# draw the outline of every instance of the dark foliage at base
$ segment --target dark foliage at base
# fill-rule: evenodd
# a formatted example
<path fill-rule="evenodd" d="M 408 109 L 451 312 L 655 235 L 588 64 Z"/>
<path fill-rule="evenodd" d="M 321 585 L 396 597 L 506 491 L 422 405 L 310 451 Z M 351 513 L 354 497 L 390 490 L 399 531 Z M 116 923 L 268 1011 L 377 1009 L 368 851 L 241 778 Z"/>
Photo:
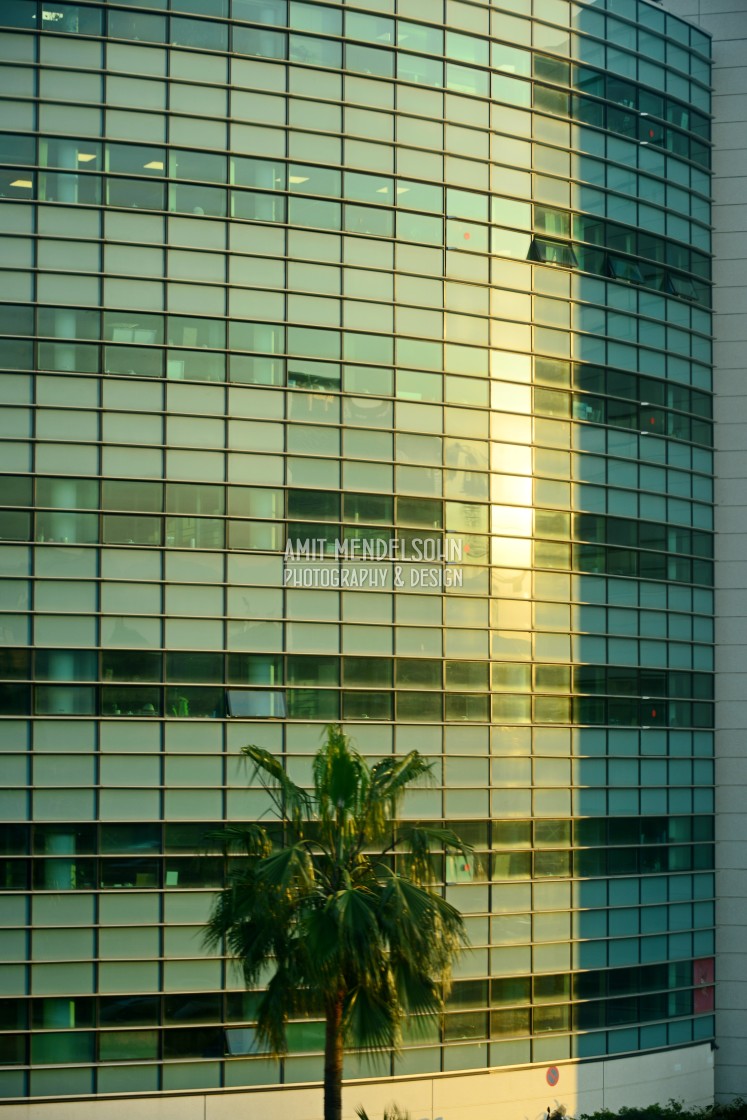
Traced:
<path fill-rule="evenodd" d="M 644 1107 L 624 1107 L 615 1112 L 606 1108 L 590 1114 L 582 1114 L 577 1120 L 747 1120 L 747 1101 L 741 1098 L 736 1098 L 730 1102 L 697 1108 L 687 1108 L 680 1102 L 671 1099 L 667 1105 L 654 1104 Z"/>

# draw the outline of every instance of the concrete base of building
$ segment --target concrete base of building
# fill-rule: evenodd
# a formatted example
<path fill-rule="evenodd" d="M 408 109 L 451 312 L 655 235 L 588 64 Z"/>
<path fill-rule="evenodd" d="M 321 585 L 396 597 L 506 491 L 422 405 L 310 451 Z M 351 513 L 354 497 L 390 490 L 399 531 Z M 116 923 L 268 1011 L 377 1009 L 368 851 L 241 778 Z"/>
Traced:
<path fill-rule="evenodd" d="M 410 1112 L 412 1120 L 542 1120 L 548 1110 L 562 1106 L 570 1116 L 592 1113 L 603 1108 L 615 1111 L 624 1106 L 641 1106 L 678 1100 L 691 1107 L 714 1103 L 714 1063 L 712 1047 L 708 1044 L 614 1059 L 441 1075 L 432 1077 L 347 1082 L 344 1091 L 344 1120 L 355 1120 L 355 1107 L 363 1104 L 372 1120 L 379 1120 L 385 1107 L 393 1102 Z M 128 1120 L 235 1120 L 236 1116 L 262 1120 L 322 1120 L 322 1092 L 318 1086 L 299 1085 L 273 1089 L 229 1089 L 195 1093 L 10 1103 L 0 1109 L 1 1120 L 121 1120 L 125 1115 Z"/>

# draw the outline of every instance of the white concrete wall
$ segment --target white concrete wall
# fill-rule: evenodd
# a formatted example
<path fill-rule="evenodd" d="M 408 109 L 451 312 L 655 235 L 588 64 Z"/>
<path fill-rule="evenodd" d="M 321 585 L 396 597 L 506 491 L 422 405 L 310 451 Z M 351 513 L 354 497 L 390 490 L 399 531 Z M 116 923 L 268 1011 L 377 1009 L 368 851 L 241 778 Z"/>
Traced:
<path fill-rule="evenodd" d="M 714 188 L 714 363 L 716 438 L 716 721 L 717 1014 L 716 1094 L 721 1099 L 747 1095 L 747 0 L 669 0 L 663 5 L 677 15 L 690 19 L 713 35 Z"/>
<path fill-rule="evenodd" d="M 543 1120 L 547 1106 L 564 1105 L 570 1115 L 630 1106 L 681 1100 L 690 1105 L 706 1105 L 713 1100 L 713 1055 L 709 1044 L 591 1063 L 557 1063 L 559 1078 L 553 1090 L 546 1082 L 547 1066 L 415 1079 L 392 1079 L 384 1083 L 359 1081 L 344 1087 L 344 1120 L 355 1120 L 354 1108 L 363 1103 L 372 1120 L 381 1120 L 385 1106 L 394 1102 L 410 1111 L 412 1120 Z M 226 1090 L 188 1095 L 6 1104 L 0 1111 L 1 1120 L 237 1120 L 322 1120 L 322 1090 L 290 1086 L 283 1090 Z"/>

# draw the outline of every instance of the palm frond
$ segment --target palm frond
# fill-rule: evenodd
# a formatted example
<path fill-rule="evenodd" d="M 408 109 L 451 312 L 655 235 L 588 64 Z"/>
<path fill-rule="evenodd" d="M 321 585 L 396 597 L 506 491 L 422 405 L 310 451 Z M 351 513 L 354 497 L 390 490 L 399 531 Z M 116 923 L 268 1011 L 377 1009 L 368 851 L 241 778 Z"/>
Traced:
<path fill-rule="evenodd" d="M 214 948 L 222 943 L 224 938 L 228 938 L 234 928 L 248 919 L 254 908 L 254 893 L 250 886 L 245 889 L 251 876 L 244 868 L 241 880 L 237 877 L 218 895 L 205 928 L 204 941 L 207 948 Z"/>
<path fill-rule="evenodd" d="M 282 913 L 282 905 L 254 886 L 236 883 L 219 895 L 205 930 L 204 941 L 207 947 L 213 949 L 222 945 L 224 941 L 228 952 L 240 962 L 247 985 L 251 985 L 262 973 L 268 959 L 276 953 L 279 934 L 287 927 L 287 919 Z"/>
<path fill-rule="evenodd" d="M 340 960 L 340 952 L 335 917 L 326 906 L 320 905 L 306 908 L 301 918 L 298 935 L 304 944 L 305 956 L 303 976 L 303 983 L 316 992 L 323 1000 L 328 996 L 332 996 L 339 990 Z"/>
<path fill-rule="evenodd" d="M 369 782 L 369 770 L 363 758 L 352 746 L 339 725 L 328 725 L 325 743 L 314 759 L 313 772 L 316 807 L 322 825 L 333 825 L 337 832 L 346 833 L 353 827 Z"/>
<path fill-rule="evenodd" d="M 241 753 L 254 763 L 251 780 L 258 778 L 272 799 L 281 821 L 289 821 L 298 830 L 311 813 L 311 800 L 307 792 L 289 778 L 280 760 L 265 749 L 250 744 L 242 748 Z"/>
<path fill-rule="evenodd" d="M 391 873 L 388 877 L 382 892 L 380 921 L 389 942 L 392 952 L 399 953 L 425 974 L 437 975 L 443 980 L 448 976 L 450 965 L 468 941 L 463 920 L 457 909 L 440 896 L 405 877 Z"/>
<path fill-rule="evenodd" d="M 417 751 L 412 751 L 402 758 L 389 756 L 379 760 L 366 774 L 367 779 L 362 793 L 358 824 L 357 851 L 367 844 L 379 842 L 385 837 L 397 812 L 399 804 L 408 784 L 430 775 L 432 767 Z"/>
<path fill-rule="evenodd" d="M 218 896 L 205 930 L 204 943 L 211 948 L 218 947 L 224 940 L 229 953 L 240 961 L 246 982 L 251 984 L 261 975 L 268 961 L 282 956 L 299 923 L 298 900 L 306 898 L 313 889 L 314 866 L 302 841 L 240 868 L 232 874 L 228 887 Z"/>
<path fill-rule="evenodd" d="M 377 988 L 361 984 L 351 989 L 346 995 L 343 1025 L 346 1040 L 351 1047 L 364 1051 L 378 1051 L 398 1047 L 401 1012 L 385 986 Z"/>
<path fill-rule="evenodd" d="M 257 1006 L 257 1036 L 272 1054 L 277 1057 L 284 1055 L 287 1051 L 286 1027 L 288 1018 L 298 1007 L 297 981 L 292 971 L 285 968 L 278 968 L 268 984 Z"/>
<path fill-rule="evenodd" d="M 424 1030 L 431 1019 L 442 1011 L 443 1006 L 441 985 L 429 975 L 425 974 L 421 968 L 413 967 L 413 963 L 402 953 L 390 954 L 390 969 L 398 1000 L 408 1016 L 417 1016 L 417 1019 L 408 1018 L 408 1023 L 422 1023 Z"/>
<path fill-rule="evenodd" d="M 418 751 L 414 750 L 403 757 L 387 757 L 376 764 L 372 769 L 371 798 L 389 801 L 390 811 L 394 816 L 398 804 L 407 786 L 418 780 L 432 775 L 432 765 Z"/>
<path fill-rule="evenodd" d="M 410 1113 L 405 1111 L 400 1110 L 396 1103 L 384 1109 L 383 1120 L 410 1120 Z M 355 1111 L 359 1120 L 369 1120 L 368 1114 L 362 1106 L 358 1106 Z"/>
<path fill-rule="evenodd" d="M 279 894 L 288 894 L 294 891 L 304 892 L 313 889 L 314 879 L 314 869 L 313 862 L 304 843 L 298 842 L 269 855 L 257 863 L 254 873 L 258 886 Z"/>
<path fill-rule="evenodd" d="M 404 866 L 409 876 L 418 883 L 431 883 L 434 879 L 432 856 L 444 849 L 462 854 L 466 861 L 471 861 L 473 856 L 473 848 L 460 839 L 452 830 L 429 826 L 414 825 L 399 828 L 394 846 L 405 851 Z"/>
<path fill-rule="evenodd" d="M 224 828 L 208 830 L 205 835 L 207 839 L 219 842 L 225 854 L 233 850 L 237 850 L 248 857 L 263 857 L 269 854 L 272 849 L 272 843 L 265 829 L 259 824 L 254 822 L 240 825 L 228 825 Z"/>
<path fill-rule="evenodd" d="M 352 886 L 340 891 L 326 901 L 325 911 L 334 924 L 336 944 L 339 948 L 340 962 L 344 969 L 352 968 L 361 979 L 370 983 L 380 970 L 382 958 L 386 948 L 377 919 L 377 898 L 365 891 Z"/>

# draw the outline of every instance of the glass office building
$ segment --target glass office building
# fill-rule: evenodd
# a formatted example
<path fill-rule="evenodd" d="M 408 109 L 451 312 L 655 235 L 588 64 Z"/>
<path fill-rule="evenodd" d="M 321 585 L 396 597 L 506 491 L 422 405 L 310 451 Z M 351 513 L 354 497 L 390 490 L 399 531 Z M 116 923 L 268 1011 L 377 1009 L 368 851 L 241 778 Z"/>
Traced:
<path fill-rule="evenodd" d="M 433 759 L 435 782 L 412 793 L 405 813 L 455 827 L 480 856 L 475 866 L 443 861 L 444 891 L 466 916 L 472 947 L 460 962 L 444 1022 L 373 1064 L 375 1075 L 428 1076 L 692 1048 L 713 1038 L 712 489 L 710 342 L 710 39 L 648 0 L 348 0 L 154 0 L 117 4 L 8 0 L 2 4 L 0 149 L 1 583 L 3 902 L 0 1096 L 11 1099 L 297 1085 L 321 1080 L 322 1023 L 294 1021 L 282 1063 L 255 1051 L 251 997 L 229 964 L 201 948 L 201 928 L 227 868 L 209 830 L 262 815 L 267 806 L 239 761 L 247 741 L 276 752 L 301 782 L 327 723 L 339 720 L 366 756 L 418 749 Z M 353 1054 L 348 1076 L 372 1074 Z"/>

